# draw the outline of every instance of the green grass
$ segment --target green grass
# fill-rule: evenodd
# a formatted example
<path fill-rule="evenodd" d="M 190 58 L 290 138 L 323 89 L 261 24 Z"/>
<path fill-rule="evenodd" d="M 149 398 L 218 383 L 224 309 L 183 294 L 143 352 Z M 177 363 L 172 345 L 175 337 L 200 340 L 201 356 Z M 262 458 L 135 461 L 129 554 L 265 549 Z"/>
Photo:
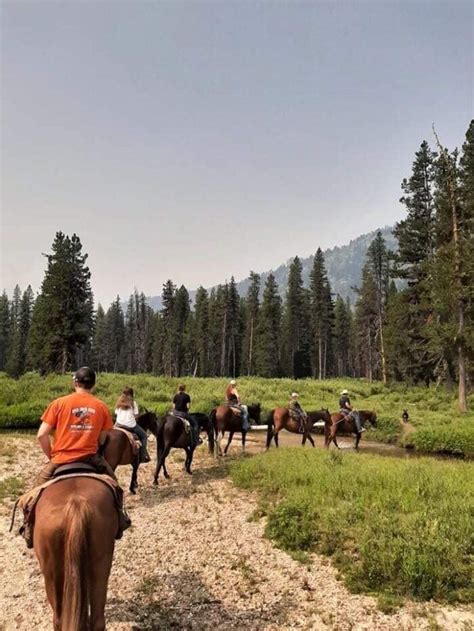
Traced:
<path fill-rule="evenodd" d="M 231 475 L 236 484 L 247 489 L 255 489 L 261 491 L 262 513 L 267 515 L 266 533 L 279 547 L 294 554 L 314 551 L 331 556 L 351 591 L 378 594 L 387 607 L 402 598 L 468 602 L 474 599 L 473 576 L 474 535 L 472 524 L 474 509 L 474 463 L 436 461 L 432 459 L 398 460 L 369 455 L 289 448 L 277 450 L 232 464 Z"/>
<path fill-rule="evenodd" d="M 287 379 L 241 378 L 239 382 L 239 389 L 246 403 L 260 402 L 263 410 L 262 422 L 266 421 L 267 414 L 272 408 L 287 403 L 291 391 L 298 390 L 301 403 L 308 410 L 326 407 L 333 411 L 337 409 L 340 390 L 347 387 L 350 391 L 353 404 L 360 409 L 375 409 L 379 420 L 377 430 L 366 434 L 368 438 L 384 442 L 409 446 L 421 451 L 440 452 L 474 456 L 474 412 L 464 415 L 458 414 L 455 394 L 440 388 L 409 387 L 403 384 L 393 384 L 386 386 L 379 382 L 369 383 L 365 380 L 345 379 L 321 381 L 310 379 L 295 381 Z M 0 428 L 10 429 L 36 427 L 43 411 L 51 400 L 68 392 L 72 387 L 71 376 L 48 375 L 44 378 L 35 373 L 28 373 L 16 381 L 0 372 Z M 112 408 L 121 389 L 127 385 L 134 387 L 139 404 L 162 414 L 168 409 L 179 380 L 149 375 L 126 375 L 101 373 L 95 393 Z M 216 405 L 222 402 L 227 379 L 189 379 L 185 380 L 192 398 L 194 410 L 206 413 Z M 407 436 L 402 436 L 401 414 L 404 408 L 408 409 L 411 422 L 416 431 Z M 474 410 L 474 396 L 470 395 L 470 407 Z"/>
<path fill-rule="evenodd" d="M 0 480 L 0 502 L 6 499 L 17 499 L 24 491 L 24 484 L 22 479 L 15 477 L 11 476 L 3 480 Z"/>

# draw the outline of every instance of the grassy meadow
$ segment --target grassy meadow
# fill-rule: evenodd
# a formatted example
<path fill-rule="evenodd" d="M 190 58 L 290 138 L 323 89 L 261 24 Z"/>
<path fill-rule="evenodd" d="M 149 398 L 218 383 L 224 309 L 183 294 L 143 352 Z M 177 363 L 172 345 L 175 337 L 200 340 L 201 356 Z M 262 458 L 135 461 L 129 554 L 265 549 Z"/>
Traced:
<path fill-rule="evenodd" d="M 382 605 L 399 603 L 404 599 L 473 602 L 473 577 L 474 533 L 472 527 L 474 504 L 474 487 L 473 464 L 468 462 L 441 461 L 427 458 L 400 460 L 371 455 L 294 448 L 272 451 L 236 462 L 231 465 L 231 476 L 239 487 L 260 491 L 260 507 L 251 518 L 257 519 L 266 515 L 266 535 L 280 547 L 303 561 L 312 550 L 330 556 L 351 591 L 378 594 Z"/>
<path fill-rule="evenodd" d="M 403 384 L 393 384 L 386 386 L 379 382 L 370 383 L 359 379 L 336 379 L 321 381 L 310 379 L 295 381 L 288 379 L 266 379 L 253 377 L 239 379 L 238 386 L 244 401 L 248 403 L 260 402 L 262 406 L 262 423 L 272 408 L 286 403 L 292 390 L 299 391 L 301 404 L 308 410 L 326 407 L 333 411 L 337 410 L 340 390 L 349 388 L 353 405 L 360 409 L 375 409 L 378 417 L 378 428 L 365 434 L 371 439 L 414 448 L 420 452 L 447 453 L 474 457 L 474 411 L 464 416 L 457 412 L 455 393 L 449 393 L 443 388 L 410 387 Z M 41 414 L 51 400 L 72 390 L 71 375 L 50 375 L 42 377 L 35 373 L 28 373 L 16 381 L 0 372 L 0 429 L 35 428 Z M 112 408 L 122 388 L 127 385 L 134 387 L 139 404 L 162 414 L 168 409 L 179 380 L 174 378 L 158 377 L 150 375 L 126 375 L 101 373 L 95 392 Z M 192 399 L 192 410 L 206 413 L 223 400 L 227 380 L 218 378 L 189 378 L 185 380 Z M 410 417 L 410 432 L 402 426 L 401 415 L 404 408 L 408 409 Z M 470 395 L 470 408 L 474 409 L 474 396 Z"/>

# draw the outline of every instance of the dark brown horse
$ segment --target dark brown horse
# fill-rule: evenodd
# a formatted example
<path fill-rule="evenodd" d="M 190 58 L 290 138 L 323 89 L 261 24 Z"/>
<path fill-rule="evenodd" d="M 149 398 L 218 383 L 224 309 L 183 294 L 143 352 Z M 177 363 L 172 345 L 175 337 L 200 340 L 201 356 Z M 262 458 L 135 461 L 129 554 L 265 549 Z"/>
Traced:
<path fill-rule="evenodd" d="M 339 448 L 336 438 L 336 434 L 349 434 L 354 433 L 356 434 L 355 445 L 355 449 L 358 449 L 359 441 L 360 443 L 361 434 L 356 432 L 355 421 L 351 418 L 346 417 L 340 413 L 334 413 L 330 415 L 330 420 L 325 423 L 324 434 L 325 432 L 325 447 L 329 448 L 330 443 L 334 441 L 335 447 Z M 375 411 L 360 410 L 358 413 L 362 427 L 366 421 L 369 421 L 373 427 L 377 427 L 377 417 Z"/>
<path fill-rule="evenodd" d="M 242 436 L 242 450 L 245 451 L 245 443 L 246 435 L 248 430 L 243 430 L 243 418 L 240 414 L 235 412 L 234 408 L 224 405 L 213 409 L 210 414 L 210 418 L 214 428 L 215 435 L 216 455 L 222 456 L 221 441 L 226 431 L 229 431 L 229 438 L 226 446 L 224 450 L 224 455 L 226 455 L 235 432 L 240 432 Z M 260 421 L 261 409 L 260 403 L 248 406 L 248 413 L 249 419 L 253 419 L 257 424 Z"/>
<path fill-rule="evenodd" d="M 137 476 L 140 463 L 139 453 L 134 453 L 129 439 L 123 431 L 117 429 L 113 429 L 108 432 L 104 448 L 104 456 L 111 466 L 114 471 L 120 465 L 132 465 L 132 475 L 129 490 L 134 495 L 138 486 L 138 481 Z M 137 424 L 146 431 L 151 431 L 156 437 L 158 429 L 157 416 L 152 412 L 146 411 L 136 418 Z"/>
<path fill-rule="evenodd" d="M 118 528 L 118 517 L 114 498 L 109 488 L 99 480 L 85 477 L 76 477 L 62 480 L 45 489 L 37 504 L 33 544 L 44 578 L 47 596 L 53 611 L 53 626 L 55 631 L 103 631 L 105 627 L 104 609 L 106 602 L 108 581 L 113 557 L 115 538 Z"/>
<path fill-rule="evenodd" d="M 302 446 L 305 445 L 307 439 L 314 448 L 315 444 L 311 434 L 312 429 L 315 422 L 321 420 L 327 423 L 330 421 L 330 415 L 328 410 L 311 411 L 307 413 L 307 417 L 303 429 L 303 433 L 301 430 L 300 422 L 290 416 L 289 409 L 284 407 L 274 409 L 270 413 L 267 422 L 267 437 L 266 448 L 269 449 L 273 437 L 276 447 L 279 447 L 278 436 L 279 432 L 283 429 L 295 433 L 302 433 Z"/>
<path fill-rule="evenodd" d="M 166 459 L 169 453 L 172 448 L 180 448 L 186 451 L 185 471 L 192 475 L 191 466 L 196 445 L 192 443 L 190 433 L 186 432 L 185 425 L 181 418 L 171 415 L 166 415 L 158 421 L 157 442 L 157 463 L 154 478 L 154 485 L 158 484 L 158 476 L 162 467 L 166 479 L 170 477 L 166 468 Z M 214 431 L 209 418 L 206 414 L 198 413 L 194 413 L 190 415 L 198 423 L 200 430 L 206 431 L 208 438 L 208 444 L 209 452 L 212 454 L 214 450 Z"/>

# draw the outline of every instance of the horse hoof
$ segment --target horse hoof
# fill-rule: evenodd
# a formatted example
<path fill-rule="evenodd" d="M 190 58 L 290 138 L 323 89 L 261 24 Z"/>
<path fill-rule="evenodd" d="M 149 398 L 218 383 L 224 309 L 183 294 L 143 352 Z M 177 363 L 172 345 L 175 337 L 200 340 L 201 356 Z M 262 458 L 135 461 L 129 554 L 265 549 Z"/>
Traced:
<path fill-rule="evenodd" d="M 153 484 L 153 485 L 157 486 L 155 485 L 158 485 L 158 479 L 154 479 Z"/>

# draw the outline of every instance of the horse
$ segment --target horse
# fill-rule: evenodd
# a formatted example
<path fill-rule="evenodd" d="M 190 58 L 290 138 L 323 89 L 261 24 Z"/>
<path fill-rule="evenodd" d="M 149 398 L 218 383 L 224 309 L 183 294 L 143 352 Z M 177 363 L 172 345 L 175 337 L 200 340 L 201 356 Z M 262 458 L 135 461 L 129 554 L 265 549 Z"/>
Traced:
<path fill-rule="evenodd" d="M 182 418 L 169 414 L 161 418 L 158 424 L 157 441 L 157 463 L 154 478 L 154 484 L 157 485 L 159 473 L 162 467 L 165 478 L 170 479 L 165 462 L 171 448 L 182 448 L 186 451 L 185 470 L 188 474 L 192 474 L 191 467 L 194 451 L 197 445 L 191 445 L 191 435 L 185 431 L 185 425 Z M 214 433 L 213 428 L 208 416 L 202 413 L 194 413 L 189 415 L 198 422 L 200 430 L 206 431 L 208 438 L 208 444 L 209 452 L 212 454 L 214 450 Z"/>
<path fill-rule="evenodd" d="M 355 445 L 355 449 L 357 449 L 360 441 L 361 434 L 356 432 L 355 421 L 351 418 L 346 417 L 340 413 L 335 413 L 330 415 L 330 419 L 326 421 L 324 430 L 325 436 L 325 447 L 329 448 L 330 443 L 334 441 L 335 447 L 339 448 L 336 438 L 337 433 L 356 433 Z M 375 411 L 360 410 L 358 413 L 362 427 L 366 421 L 369 421 L 373 427 L 377 427 L 377 417 Z"/>
<path fill-rule="evenodd" d="M 225 405 L 214 408 L 209 415 L 214 428 L 216 443 L 216 455 L 222 455 L 221 441 L 224 436 L 225 431 L 229 431 L 229 437 L 228 442 L 224 450 L 224 455 L 226 455 L 235 432 L 241 432 L 242 438 L 242 451 L 245 451 L 245 442 L 247 430 L 243 430 L 243 419 L 241 415 L 233 411 L 232 407 Z M 257 423 L 260 421 L 261 409 L 260 403 L 248 405 L 248 416 Z"/>
<path fill-rule="evenodd" d="M 114 471 L 120 465 L 132 465 L 132 475 L 129 489 L 132 494 L 136 494 L 136 490 L 138 486 L 137 474 L 140 463 L 139 453 L 134 454 L 130 441 L 126 434 L 122 431 L 115 428 L 107 432 L 107 436 L 104 448 L 104 456 L 111 466 Z M 147 410 L 136 418 L 136 423 L 146 431 L 151 431 L 157 437 L 158 426 L 156 414 Z"/>
<path fill-rule="evenodd" d="M 290 416 L 289 408 L 281 407 L 275 409 L 270 412 L 267 422 L 267 436 L 266 449 L 269 449 L 273 437 L 277 448 L 279 445 L 278 434 L 283 429 L 295 433 L 300 433 L 300 422 Z M 330 419 L 330 415 L 328 409 L 324 409 L 317 411 L 312 411 L 307 413 L 307 417 L 304 423 L 304 430 L 302 434 L 302 445 L 304 446 L 307 439 L 314 448 L 316 446 L 311 435 L 314 423 L 319 420 L 323 420 L 326 424 Z"/>
<path fill-rule="evenodd" d="M 106 628 L 104 612 L 107 596 L 107 586 L 113 558 L 115 539 L 119 525 L 119 521 L 115 501 L 110 489 L 102 481 L 92 478 L 82 477 L 66 478 L 45 489 L 37 504 L 33 542 L 33 547 L 43 573 L 47 597 L 53 611 L 53 627 L 55 631 L 102 631 Z"/>

